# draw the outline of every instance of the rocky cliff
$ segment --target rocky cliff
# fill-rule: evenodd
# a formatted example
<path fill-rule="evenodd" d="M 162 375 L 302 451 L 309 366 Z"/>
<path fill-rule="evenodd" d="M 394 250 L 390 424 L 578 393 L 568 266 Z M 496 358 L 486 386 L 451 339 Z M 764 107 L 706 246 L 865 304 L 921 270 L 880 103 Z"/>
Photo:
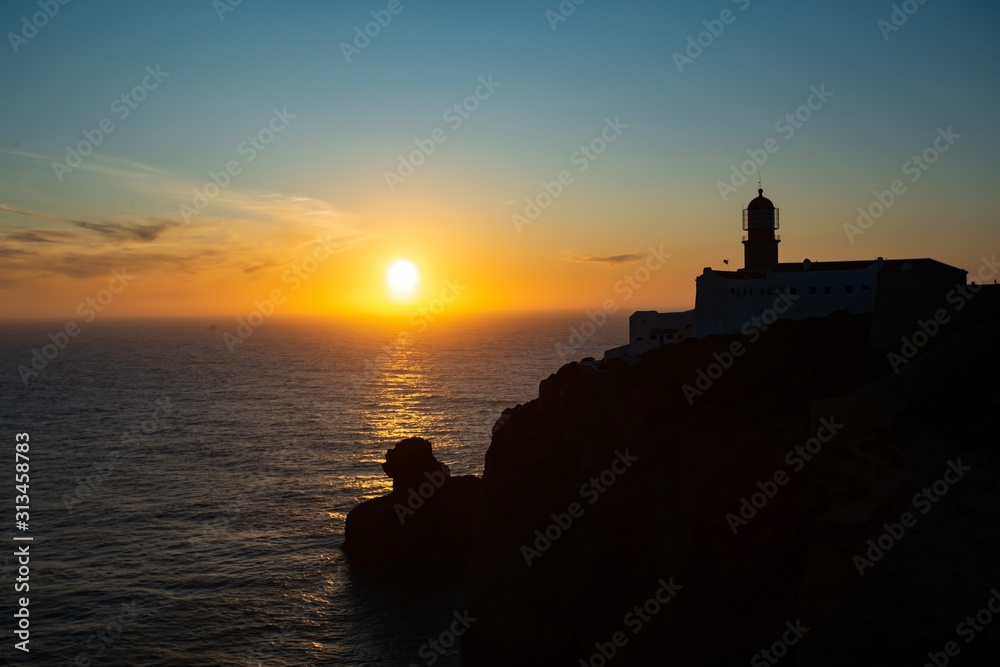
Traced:
<path fill-rule="evenodd" d="M 361 503 L 347 515 L 343 548 L 357 566 L 380 570 L 412 566 L 464 565 L 467 560 L 480 479 L 474 476 L 450 477 L 446 467 L 433 456 L 431 443 L 423 438 L 413 437 L 401 441 L 387 452 L 383 469 L 393 481 L 393 491 L 388 495 Z"/>
<path fill-rule="evenodd" d="M 690 341 L 651 352 L 638 364 L 567 365 L 541 384 L 538 399 L 513 410 L 494 434 L 481 484 L 470 557 L 469 613 L 478 619 L 462 641 L 467 665 L 730 665 L 741 664 L 850 665 L 923 664 L 947 649 L 958 650 L 968 665 L 997 647 L 999 623 L 968 640 L 959 624 L 983 608 L 1000 582 L 1000 505 L 996 458 L 1000 328 L 997 310 L 986 303 L 972 306 L 928 337 L 895 370 L 886 354 L 869 349 L 870 317 L 844 315 L 803 322 L 781 322 L 755 335 Z"/>

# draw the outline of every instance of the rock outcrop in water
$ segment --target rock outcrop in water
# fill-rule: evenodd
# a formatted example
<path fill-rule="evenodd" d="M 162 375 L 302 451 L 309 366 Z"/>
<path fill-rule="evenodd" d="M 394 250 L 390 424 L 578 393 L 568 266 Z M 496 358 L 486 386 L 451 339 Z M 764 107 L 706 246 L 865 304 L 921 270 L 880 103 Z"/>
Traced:
<path fill-rule="evenodd" d="M 870 317 L 842 315 L 803 322 L 780 322 L 758 336 L 693 340 L 651 352 L 639 363 L 569 364 L 541 384 L 538 399 L 514 410 L 495 433 L 486 457 L 469 566 L 468 610 L 477 620 L 462 640 L 467 665 L 769 665 L 922 665 L 953 641 L 967 664 L 977 664 L 998 646 L 994 626 L 970 644 L 956 626 L 985 607 L 1000 583 L 1000 492 L 996 449 L 1000 400 L 1000 318 L 993 298 L 979 297 L 930 336 L 907 336 L 925 345 L 893 350 L 905 360 L 894 374 L 885 352 L 869 349 Z"/>
<path fill-rule="evenodd" d="M 474 476 L 450 477 L 446 466 L 434 457 L 431 443 L 423 438 L 416 437 L 403 440 L 387 452 L 383 469 L 393 480 L 393 491 L 388 495 L 361 503 L 349 513 L 346 520 L 344 549 L 356 565 L 373 568 L 446 564 L 465 565 L 468 555 L 475 509 L 477 505 L 480 479 Z"/>

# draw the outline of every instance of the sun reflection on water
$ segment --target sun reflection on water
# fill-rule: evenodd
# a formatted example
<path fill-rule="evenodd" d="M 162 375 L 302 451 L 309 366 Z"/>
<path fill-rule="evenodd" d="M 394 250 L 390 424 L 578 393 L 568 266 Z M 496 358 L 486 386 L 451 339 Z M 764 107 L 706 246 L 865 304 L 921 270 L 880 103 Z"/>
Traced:
<path fill-rule="evenodd" d="M 395 342 L 390 354 L 381 366 L 371 388 L 372 394 L 370 403 L 376 406 L 370 417 L 372 433 L 376 439 L 385 442 L 395 442 L 413 436 L 431 437 L 440 428 L 441 416 L 428 411 L 427 400 L 432 395 L 422 356 L 415 348 L 413 341 L 408 338 L 401 338 Z"/>

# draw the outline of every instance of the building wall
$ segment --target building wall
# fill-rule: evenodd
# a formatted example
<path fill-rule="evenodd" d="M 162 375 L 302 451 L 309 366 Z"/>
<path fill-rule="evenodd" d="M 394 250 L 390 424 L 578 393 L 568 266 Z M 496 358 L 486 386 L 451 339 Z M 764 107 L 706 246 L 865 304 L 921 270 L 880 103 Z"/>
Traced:
<path fill-rule="evenodd" d="M 679 332 L 675 340 L 658 342 L 679 342 L 682 338 L 680 331 L 694 324 L 694 310 L 680 312 L 668 313 L 661 313 L 654 311 L 636 311 L 630 317 L 629 321 L 630 343 L 650 341 L 655 331 L 673 330 Z"/>
<path fill-rule="evenodd" d="M 714 335 L 734 335 L 769 309 L 784 310 L 776 319 L 797 320 L 826 316 L 843 311 L 853 314 L 874 312 L 871 341 L 878 347 L 894 343 L 902 331 L 910 331 L 918 318 L 932 316 L 936 308 L 947 306 L 946 295 L 957 286 L 965 284 L 966 274 L 963 270 L 943 266 L 937 269 L 901 270 L 897 267 L 887 268 L 882 260 L 875 260 L 862 269 L 823 271 L 804 263 L 801 270 L 762 272 L 717 272 L 708 267 L 696 280 L 696 309 L 674 313 L 659 313 L 655 311 L 636 311 L 630 318 L 630 337 L 629 344 L 608 352 L 606 356 L 637 356 L 660 345 L 679 342 L 688 335 L 698 338 Z"/>
<path fill-rule="evenodd" d="M 731 279 L 708 269 L 697 278 L 696 315 L 693 335 L 697 337 L 738 333 L 744 325 L 776 305 L 789 308 L 780 318 L 796 320 L 825 316 L 840 311 L 855 313 L 871 312 L 874 308 L 879 264 L 875 263 L 863 270 L 780 272 L 761 274 L 761 278 Z"/>

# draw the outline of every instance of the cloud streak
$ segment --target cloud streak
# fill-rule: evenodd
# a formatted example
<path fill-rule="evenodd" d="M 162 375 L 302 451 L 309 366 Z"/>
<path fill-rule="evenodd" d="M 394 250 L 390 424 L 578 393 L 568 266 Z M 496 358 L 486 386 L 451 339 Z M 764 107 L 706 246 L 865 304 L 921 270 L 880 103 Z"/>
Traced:
<path fill-rule="evenodd" d="M 642 254 L 629 253 L 631 254 L 600 256 L 589 254 L 580 254 L 570 255 L 566 257 L 566 261 L 582 263 L 595 263 L 607 265 L 614 265 L 625 264 L 640 261 L 646 256 Z"/>
<path fill-rule="evenodd" d="M 72 225 L 117 241 L 132 241 L 153 242 L 165 231 L 181 224 L 176 221 L 159 217 L 151 218 L 148 223 L 100 221 L 82 221 L 17 209 L 0 204 L 0 211 L 19 216 L 56 222 Z M 27 243 L 71 243 L 82 238 L 68 231 L 39 228 L 31 228 L 6 234 L 7 240 Z"/>
<path fill-rule="evenodd" d="M 98 233 L 116 240 L 126 240 L 148 242 L 155 241 L 165 230 L 179 226 L 177 222 L 164 219 L 159 219 L 147 225 L 123 223 L 75 221 L 71 223 L 81 228 Z"/>
<path fill-rule="evenodd" d="M 189 199 L 194 188 L 202 185 L 164 171 L 120 158 L 95 155 L 65 189 L 26 191 L 24 185 L 0 187 L 0 298 L 18 300 L 30 310 L 38 295 L 66 290 L 89 294 L 95 281 L 124 266 L 141 277 L 147 286 L 159 286 L 157 297 L 175 303 L 186 298 L 195 303 L 212 299 L 205 295 L 251 289 L 252 283 L 278 281 L 286 266 L 312 250 L 318 238 L 334 253 L 348 252 L 377 236 L 363 229 L 359 218 L 323 200 L 294 194 L 246 190 L 230 187 L 224 190 L 192 224 L 184 224 L 177 206 Z M 0 153 L 14 154 L 44 164 L 46 157 L 0 149 Z M 77 195 L 101 190 L 111 188 L 98 199 Z M 130 212 L 108 214 L 107 201 L 118 202 L 110 210 Z"/>
<path fill-rule="evenodd" d="M 19 231 L 8 234 L 0 233 L 0 239 L 6 238 L 13 242 L 28 243 L 56 243 L 63 242 L 76 236 L 73 232 L 56 230 L 47 230 L 42 229 L 38 230 Z"/>

